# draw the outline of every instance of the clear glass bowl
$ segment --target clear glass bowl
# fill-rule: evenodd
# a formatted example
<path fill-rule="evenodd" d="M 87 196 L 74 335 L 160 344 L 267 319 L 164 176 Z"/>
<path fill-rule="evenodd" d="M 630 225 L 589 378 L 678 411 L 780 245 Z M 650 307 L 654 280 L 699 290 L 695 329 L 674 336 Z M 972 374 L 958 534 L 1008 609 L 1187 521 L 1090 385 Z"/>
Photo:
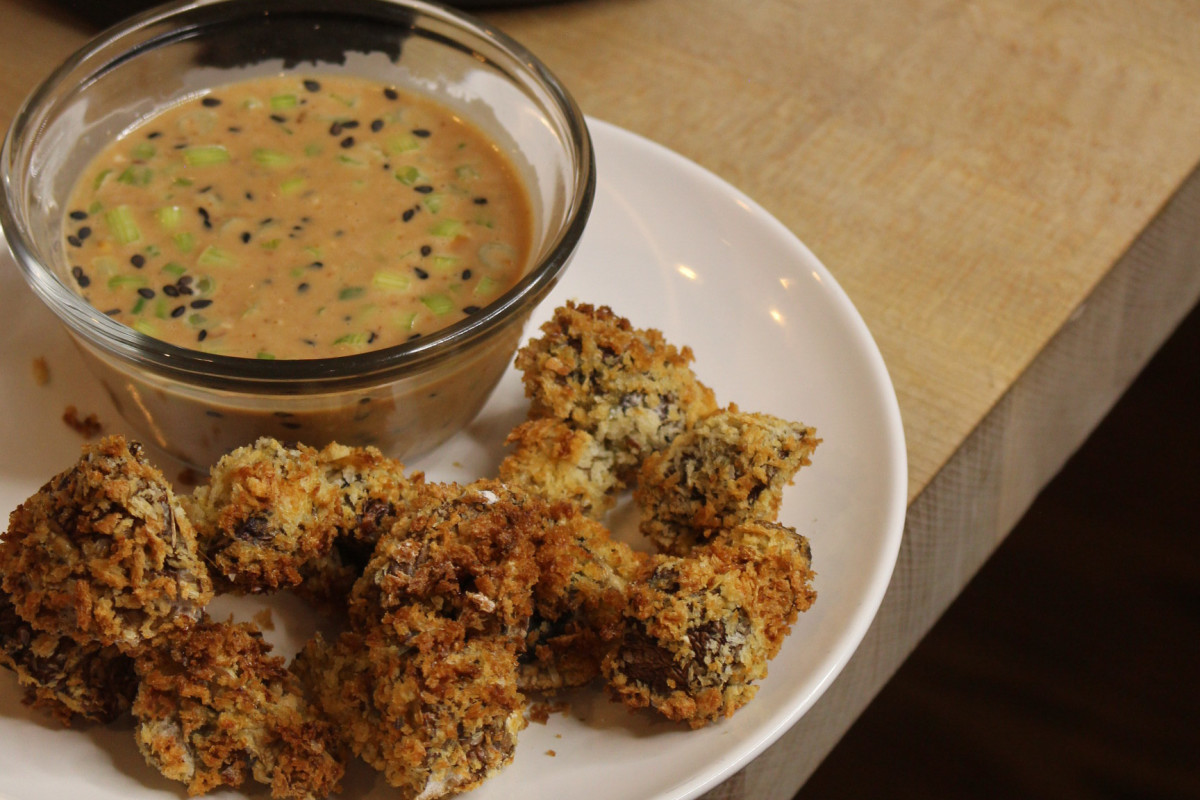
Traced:
<path fill-rule="evenodd" d="M 595 187 L 594 157 L 584 117 L 565 89 L 533 55 L 502 33 L 470 17 L 427 2 L 379 0 L 215 0 L 161 6 L 102 33 L 46 79 L 19 109 L 0 152 L 0 221 L 13 256 L 34 292 L 62 321 L 134 433 L 193 466 L 205 470 L 222 454 L 263 434 L 319 446 L 333 440 L 354 445 L 372 444 L 397 457 L 410 458 L 448 439 L 478 413 L 513 357 L 530 312 L 562 275 L 575 250 L 590 211 Z M 527 184 L 534 216 L 533 246 L 526 273 L 513 289 L 479 312 L 439 332 L 396 347 L 328 359 L 266 361 L 207 354 L 152 339 L 101 314 L 70 288 L 63 242 L 64 208 L 77 176 L 107 143 L 162 106 L 233 81 L 291 72 L 368 77 L 432 97 L 482 128 L 510 157 Z"/>

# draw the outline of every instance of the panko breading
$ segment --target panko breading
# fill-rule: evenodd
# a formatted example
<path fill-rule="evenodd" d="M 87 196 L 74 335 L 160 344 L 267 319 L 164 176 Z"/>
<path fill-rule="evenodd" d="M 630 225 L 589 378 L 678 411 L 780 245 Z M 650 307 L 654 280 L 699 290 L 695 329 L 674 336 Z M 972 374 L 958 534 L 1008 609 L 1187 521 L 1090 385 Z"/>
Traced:
<path fill-rule="evenodd" d="M 6 592 L 0 591 L 0 664 L 14 671 L 24 691 L 24 702 L 51 715 L 65 726 L 70 727 L 79 718 L 102 723 L 111 722 L 129 710 L 136 688 L 133 661 L 112 645 L 81 643 L 62 635 L 38 631 L 18 616 Z"/>
<path fill-rule="evenodd" d="M 204 621 L 182 636 L 170 637 L 143 652 L 135 661 L 140 684 L 132 709 L 137 722 L 136 741 L 146 760 L 166 777 L 186 784 L 190 795 L 202 794 L 222 786 L 237 788 L 250 779 L 269 786 L 275 800 L 319 800 L 338 790 L 344 769 L 332 731 L 306 699 L 298 679 L 286 668 L 284 659 L 270 655 L 270 648 L 254 624 Z"/>
<path fill-rule="evenodd" d="M 316 636 L 292 665 L 349 749 L 383 774 L 390 785 L 398 789 L 398 800 L 433 800 L 473 789 L 512 760 L 519 731 L 525 726 L 524 701 L 516 686 L 516 644 L 509 636 L 481 635 L 466 641 L 428 636 L 402 643 L 393 630 L 381 626 L 366 635 L 349 631 L 330 644 Z"/>
<path fill-rule="evenodd" d="M 611 538 L 609 531 L 568 504 L 556 507 L 555 519 L 538 539 L 535 551 L 539 577 L 534 587 L 535 608 L 520 660 L 519 682 L 522 690 L 548 692 L 585 685 L 599 675 L 601 661 L 622 636 L 628 589 L 645 567 L 648 557 Z"/>
<path fill-rule="evenodd" d="M 207 569 L 199 556 L 194 531 L 163 474 L 147 463 L 142 446 L 114 435 L 86 447 L 77 463 L 51 480 L 10 514 L 9 528 L 0 542 L 0 573 L 17 613 L 35 628 L 86 643 L 96 642 L 134 653 L 155 636 L 192 626 L 213 594 Z"/>
<path fill-rule="evenodd" d="M 699 381 L 689 366 L 694 357 L 689 347 L 678 348 L 666 342 L 659 330 L 637 328 L 606 306 L 570 303 L 556 309 L 553 318 L 541 327 L 541 334 L 518 351 L 515 364 L 522 373 L 526 396 L 531 400 L 530 418 L 550 418 L 565 421 L 573 428 L 587 432 L 614 455 L 616 477 L 625 484 L 632 480 L 643 459 L 650 453 L 665 448 L 670 441 L 717 407 L 712 390 Z"/>
<path fill-rule="evenodd" d="M 808 464 L 819 441 L 813 428 L 760 413 L 741 412 L 735 407 L 712 414 L 672 441 L 666 450 L 649 455 L 640 472 L 634 496 L 641 513 L 640 529 L 663 553 L 684 554 L 697 543 L 718 532 L 752 520 L 776 520 L 784 489 L 800 468 Z"/>
<path fill-rule="evenodd" d="M 717 536 L 685 557 L 655 555 L 649 575 L 631 588 L 625 632 L 619 647 L 608 654 L 602 666 L 611 694 L 631 708 L 652 707 L 671 720 L 686 722 L 698 728 L 732 714 L 752 699 L 758 688 L 753 682 L 767 675 L 767 662 L 776 655 L 798 612 L 808 609 L 814 599 L 808 541 L 790 529 L 774 523 L 753 522 Z"/>

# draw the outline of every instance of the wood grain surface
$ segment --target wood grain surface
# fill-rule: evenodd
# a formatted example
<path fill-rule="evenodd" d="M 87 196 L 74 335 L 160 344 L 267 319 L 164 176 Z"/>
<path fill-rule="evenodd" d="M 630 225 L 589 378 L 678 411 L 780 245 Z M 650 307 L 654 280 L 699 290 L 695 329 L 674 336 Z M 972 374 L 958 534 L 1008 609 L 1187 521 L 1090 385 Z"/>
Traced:
<path fill-rule="evenodd" d="M 848 292 L 878 342 L 894 382 L 904 422 L 909 458 L 909 517 L 900 564 L 876 624 L 840 679 L 810 713 L 772 749 L 711 796 L 733 800 L 790 797 L 989 555 L 1200 294 L 1200 246 L 1194 222 L 1200 196 L 1200 4 L 1183 0 L 901 0 L 885 3 L 856 0 L 579 0 L 483 14 L 546 61 L 589 114 L 653 139 L 699 163 L 754 198 L 810 246 Z M 35 0 L 0 0 L 0 124 L 7 125 L 25 93 L 87 36 L 86 27 Z"/>

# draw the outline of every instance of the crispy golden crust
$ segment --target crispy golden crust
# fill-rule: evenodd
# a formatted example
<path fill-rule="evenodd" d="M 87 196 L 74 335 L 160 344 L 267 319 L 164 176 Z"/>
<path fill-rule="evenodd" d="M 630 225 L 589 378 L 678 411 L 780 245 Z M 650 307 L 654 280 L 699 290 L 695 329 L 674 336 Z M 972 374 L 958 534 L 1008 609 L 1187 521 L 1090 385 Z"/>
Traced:
<path fill-rule="evenodd" d="M 221 458 L 210 472 L 209 484 L 197 487 L 185 505 L 196 527 L 202 550 L 223 590 L 243 592 L 265 592 L 298 585 L 302 579 L 301 568 L 306 562 L 328 554 L 337 531 L 330 510 L 339 506 L 334 487 L 324 480 L 324 471 L 313 448 L 298 444 L 291 448 L 266 436 Z"/>
<path fill-rule="evenodd" d="M 516 686 L 516 645 L 510 637 L 482 635 L 465 642 L 424 636 L 401 643 L 393 630 L 380 626 L 368 634 L 346 633 L 330 644 L 315 637 L 292 665 L 350 750 L 381 771 L 402 800 L 431 800 L 471 790 L 512 760 L 519 730 L 525 726 L 524 701 Z"/>
<path fill-rule="evenodd" d="M 766 676 L 768 660 L 774 657 L 798 612 L 808 609 L 814 599 L 808 542 L 792 530 L 773 523 L 754 522 L 721 534 L 686 557 L 656 555 L 649 575 L 630 590 L 626 627 L 620 646 L 607 655 L 601 667 L 612 696 L 632 708 L 652 707 L 668 718 L 698 727 L 731 715 L 752 698 L 758 687 L 752 682 Z"/>
<path fill-rule="evenodd" d="M 538 539 L 535 555 L 539 576 L 534 589 L 535 610 L 520 659 L 519 684 L 523 690 L 547 692 L 584 685 L 599 676 L 601 660 L 620 638 L 623 629 L 628 587 L 646 566 L 648 557 L 611 538 L 608 530 L 570 505 L 556 507 L 556 519 Z"/>
<path fill-rule="evenodd" d="M 0 664 L 14 671 L 24 691 L 24 702 L 31 707 L 44 711 L 68 728 L 80 718 L 103 723 L 112 722 L 129 709 L 136 689 L 132 660 L 115 647 L 92 643 L 82 644 L 62 635 L 37 631 L 18 616 L 7 594 L 0 590 Z"/>
<path fill-rule="evenodd" d="M 717 407 L 711 389 L 700 382 L 690 368 L 693 355 L 689 347 L 678 348 L 666 342 L 658 330 L 637 328 L 605 306 L 569 303 L 555 310 L 553 318 L 541 327 L 541 336 L 531 340 L 517 353 L 516 366 L 522 372 L 526 396 L 531 400 L 530 418 L 546 417 L 566 421 L 574 428 L 588 432 L 615 456 L 615 473 L 621 481 L 631 480 L 646 454 L 663 448 L 676 436 Z"/>
<path fill-rule="evenodd" d="M 344 769 L 332 731 L 305 698 L 298 679 L 285 668 L 284 660 L 270 655 L 270 647 L 253 624 L 204 621 L 182 636 L 169 637 L 142 653 L 135 662 L 140 682 L 132 712 L 137 720 L 136 741 L 146 760 L 166 777 L 187 784 L 189 795 L 201 794 L 222 786 L 239 787 L 249 778 L 270 786 L 272 797 L 293 800 L 316 800 L 338 791 Z"/>
<path fill-rule="evenodd" d="M 735 406 L 699 420 L 693 428 L 674 439 L 665 451 L 649 455 L 641 470 L 634 496 L 641 513 L 640 529 L 663 553 L 686 554 L 692 546 L 720 530 L 727 530 L 750 520 L 775 520 L 784 490 L 801 467 L 807 465 L 819 441 L 813 428 L 764 414 L 740 412 Z"/>
<path fill-rule="evenodd" d="M 499 464 L 499 478 L 503 483 L 520 486 L 548 501 L 574 503 L 588 516 L 599 520 L 614 503 L 616 495 L 622 485 L 614 473 L 615 463 L 613 455 L 588 432 L 576 429 L 560 419 L 539 418 L 526 421 L 511 431 L 505 442 L 514 448 Z"/>
<path fill-rule="evenodd" d="M 414 503 L 424 483 L 424 474 L 416 471 L 407 475 L 402 462 L 386 457 L 375 447 L 350 447 L 334 443 L 328 445 L 319 452 L 318 461 L 323 472 L 323 479 L 336 490 L 338 501 L 331 511 L 335 516 L 334 524 L 339 537 L 354 543 L 365 554 L 369 554 L 382 534 L 388 531 L 403 511 Z"/>
<path fill-rule="evenodd" d="M 531 590 L 538 574 L 533 558 L 534 540 L 544 522 L 544 505 L 535 499 L 489 479 L 462 486 L 455 484 L 426 484 L 419 499 L 379 541 L 369 564 L 354 588 L 350 603 L 351 618 L 361 630 L 368 630 L 386 618 L 402 639 L 420 631 L 409 618 L 415 606 L 462 626 L 466 633 L 522 635 L 532 610 Z"/>
<path fill-rule="evenodd" d="M 147 463 L 141 446 L 114 435 L 84 449 L 79 463 L 54 478 L 14 511 L 0 546 L 0 570 L 4 575 L 3 585 L 19 615 L 40 630 L 72 638 L 82 643 L 94 641 L 133 653 L 155 636 L 191 626 L 212 596 L 211 580 L 199 556 L 194 531 L 163 475 Z"/>

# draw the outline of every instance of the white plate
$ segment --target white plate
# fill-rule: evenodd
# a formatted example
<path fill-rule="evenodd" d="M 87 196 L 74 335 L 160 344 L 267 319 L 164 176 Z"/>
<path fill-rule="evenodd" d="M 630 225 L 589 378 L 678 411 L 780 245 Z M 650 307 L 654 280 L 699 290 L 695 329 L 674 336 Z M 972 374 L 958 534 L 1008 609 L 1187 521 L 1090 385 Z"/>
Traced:
<path fill-rule="evenodd" d="M 570 711 L 523 731 L 514 764 L 472 794 L 471 798 L 685 800 L 713 787 L 759 754 L 814 704 L 856 649 L 880 603 L 897 557 L 906 502 L 906 460 L 899 410 L 884 364 L 862 320 L 829 272 L 785 227 L 741 193 L 678 154 L 610 125 L 591 121 L 600 177 L 593 214 L 573 266 L 531 323 L 530 332 L 567 298 L 608 305 L 638 326 L 660 328 L 671 342 L 693 347 L 696 371 L 716 392 L 718 401 L 815 425 L 824 442 L 785 496 L 781 519 L 810 538 L 819 600 L 798 622 L 753 702 L 722 723 L 693 732 L 610 703 L 598 689 L 572 694 Z M 0 267 L 0 315 L 6 330 L 0 363 L 0 512 L 5 514 L 77 457 L 81 440 L 59 420 L 67 403 L 97 414 L 110 430 L 121 430 L 120 420 L 53 319 L 27 289 L 6 254 Z M 182 787 L 159 777 L 137 753 L 127 724 L 65 731 L 21 706 L 15 679 L 0 673 L 0 795 L 6 799 L 183 797 Z M 435 479 L 463 481 L 495 472 L 504 435 L 526 412 L 518 375 L 510 369 L 476 423 L 432 456 L 409 465 Z M 296 603 L 279 602 L 271 639 L 288 655 L 314 622 Z M 347 776 L 346 798 L 389 797 L 384 782 L 360 764 Z M 623 538 L 638 536 L 627 503 L 609 522 Z M 30 362 L 44 355 L 53 375 L 49 385 L 36 385 Z"/>

